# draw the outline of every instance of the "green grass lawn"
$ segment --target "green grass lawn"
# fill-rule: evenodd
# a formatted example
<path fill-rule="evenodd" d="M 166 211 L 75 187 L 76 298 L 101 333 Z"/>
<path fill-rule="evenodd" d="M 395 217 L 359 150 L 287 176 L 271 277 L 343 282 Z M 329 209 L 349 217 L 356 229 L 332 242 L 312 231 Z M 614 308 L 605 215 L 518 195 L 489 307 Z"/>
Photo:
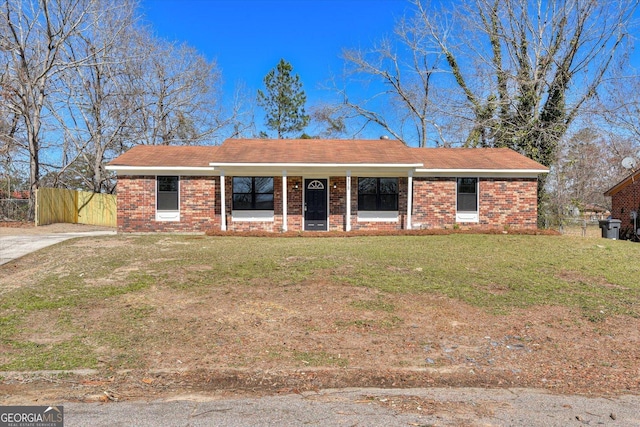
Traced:
<path fill-rule="evenodd" d="M 361 237 L 345 238 L 266 238 L 165 235 L 133 235 L 67 241 L 0 268 L 0 347 L 8 351 L 5 357 L 0 356 L 0 370 L 65 369 L 97 366 L 96 356 L 91 351 L 92 346 L 130 347 L 136 345 L 137 339 L 126 335 L 127 329 L 159 308 L 150 304 L 124 305 L 122 296 L 143 296 L 152 289 L 165 288 L 191 297 L 230 287 L 280 286 L 284 288 L 317 278 L 345 285 L 373 288 L 386 294 L 404 293 L 413 294 L 428 293 L 446 296 L 497 314 L 538 305 L 551 305 L 568 307 L 594 323 L 614 315 L 638 317 L 640 313 L 640 245 L 628 242 L 555 236 L 479 235 L 457 234 L 442 236 Z M 87 316 L 95 306 L 110 305 L 118 316 L 113 323 L 120 325 L 119 333 L 97 332 L 77 333 L 85 325 L 78 320 L 79 312 Z M 349 307 L 355 312 L 369 309 L 404 317 L 383 300 L 352 303 Z M 25 330 L 63 337 L 51 344 L 39 344 L 25 337 Z M 38 331 L 37 319 L 49 320 L 48 331 Z"/>

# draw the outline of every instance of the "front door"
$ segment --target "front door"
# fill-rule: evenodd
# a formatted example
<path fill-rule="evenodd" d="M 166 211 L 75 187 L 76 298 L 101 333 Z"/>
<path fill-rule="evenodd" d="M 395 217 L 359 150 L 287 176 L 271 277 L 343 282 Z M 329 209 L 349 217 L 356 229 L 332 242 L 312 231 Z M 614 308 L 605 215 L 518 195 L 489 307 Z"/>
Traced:
<path fill-rule="evenodd" d="M 304 229 L 307 231 L 327 231 L 327 179 L 305 179 L 305 203 L 304 208 L 305 212 L 304 219 Z"/>

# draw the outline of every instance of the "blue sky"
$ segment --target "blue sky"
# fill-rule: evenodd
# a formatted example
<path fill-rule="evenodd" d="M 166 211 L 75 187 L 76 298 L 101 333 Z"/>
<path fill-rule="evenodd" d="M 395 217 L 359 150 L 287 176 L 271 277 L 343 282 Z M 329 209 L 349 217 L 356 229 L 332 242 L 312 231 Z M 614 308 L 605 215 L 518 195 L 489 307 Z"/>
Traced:
<path fill-rule="evenodd" d="M 170 40 L 187 43 L 211 60 L 215 60 L 223 75 L 225 95 L 232 98 L 236 84 L 244 84 L 248 96 L 254 101 L 257 90 L 263 88 L 263 77 L 283 58 L 291 63 L 302 80 L 307 97 L 307 109 L 324 101 L 337 101 L 335 93 L 320 88 L 332 75 L 341 76 L 344 64 L 340 56 L 344 48 L 369 48 L 386 36 L 392 34 L 397 20 L 411 14 L 412 4 L 407 0 L 140 0 L 145 21 L 153 28 L 157 35 Z M 359 137 L 376 138 L 387 132 L 376 126 L 369 126 Z M 257 131 L 265 130 L 261 108 L 255 107 Z M 638 56 L 632 51 L 631 62 L 637 67 Z M 352 96 L 355 89 L 355 85 L 350 87 Z"/>
<path fill-rule="evenodd" d="M 226 93 L 230 96 L 236 83 L 243 82 L 253 96 L 263 85 L 262 78 L 283 58 L 293 65 L 295 73 L 299 74 L 308 98 L 307 108 L 319 101 L 332 99 L 332 94 L 319 88 L 332 74 L 341 75 L 343 65 L 340 55 L 343 48 L 370 47 L 384 36 L 392 33 L 397 19 L 403 16 L 411 5 L 407 0 L 141 0 L 141 10 L 148 24 L 152 26 L 158 36 L 171 40 L 185 42 L 194 47 L 211 60 L 215 59 L 222 72 Z M 259 121 L 258 128 L 263 126 Z"/>

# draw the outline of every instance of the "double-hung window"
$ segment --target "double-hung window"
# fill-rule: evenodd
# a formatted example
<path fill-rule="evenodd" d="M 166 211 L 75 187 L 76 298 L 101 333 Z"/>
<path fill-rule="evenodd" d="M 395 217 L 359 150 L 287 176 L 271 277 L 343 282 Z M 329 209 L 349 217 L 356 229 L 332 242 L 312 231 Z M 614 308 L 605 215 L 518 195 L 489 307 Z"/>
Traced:
<path fill-rule="evenodd" d="M 233 210 L 267 210 L 272 211 L 274 208 L 274 182 L 273 177 L 233 177 Z"/>
<path fill-rule="evenodd" d="M 478 222 L 478 178 L 457 178 L 457 207 L 456 220 L 459 222 Z"/>
<path fill-rule="evenodd" d="M 157 176 L 156 183 L 156 219 L 160 221 L 179 221 L 179 176 Z"/>
<path fill-rule="evenodd" d="M 398 211 L 398 178 L 366 178 L 360 177 L 358 180 L 358 211 Z"/>

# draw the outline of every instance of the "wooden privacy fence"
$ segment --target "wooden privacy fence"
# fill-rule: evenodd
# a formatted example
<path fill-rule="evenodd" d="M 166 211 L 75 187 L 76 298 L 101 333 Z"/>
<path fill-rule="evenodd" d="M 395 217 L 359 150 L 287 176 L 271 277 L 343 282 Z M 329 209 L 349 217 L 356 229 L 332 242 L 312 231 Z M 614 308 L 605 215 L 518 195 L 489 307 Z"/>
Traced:
<path fill-rule="evenodd" d="M 39 188 L 36 193 L 36 209 L 35 222 L 36 226 L 57 223 L 72 223 L 115 227 L 117 223 L 116 210 L 116 196 L 111 194 L 103 194 L 81 191 L 53 188 Z"/>

